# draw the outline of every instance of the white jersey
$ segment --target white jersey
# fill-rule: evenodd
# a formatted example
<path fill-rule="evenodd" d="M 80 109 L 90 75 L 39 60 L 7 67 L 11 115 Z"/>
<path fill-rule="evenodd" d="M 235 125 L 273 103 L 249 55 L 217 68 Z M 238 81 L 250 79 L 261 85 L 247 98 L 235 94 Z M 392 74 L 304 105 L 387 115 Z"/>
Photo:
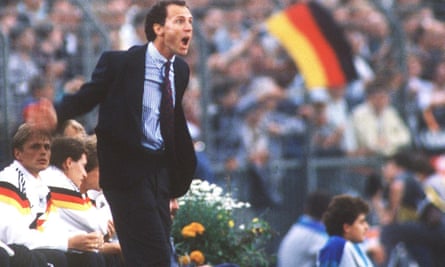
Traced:
<path fill-rule="evenodd" d="M 99 232 L 105 235 L 107 233 L 108 219 L 99 212 L 88 197 L 79 191 L 79 189 L 62 171 L 55 167 L 49 167 L 48 169 L 41 173 L 42 178 L 46 185 L 50 188 L 51 194 L 49 202 L 49 211 L 44 225 L 45 229 L 50 229 L 61 226 L 72 233 Z"/>
<path fill-rule="evenodd" d="M 69 234 L 61 228 L 56 228 L 50 232 L 39 226 L 43 223 L 40 214 L 45 213 L 47 206 L 47 199 L 49 190 L 39 177 L 35 177 L 26 170 L 18 161 L 14 161 L 12 164 L 3 169 L 0 173 L 0 214 L 3 214 L 0 223 L 0 240 L 7 244 L 19 244 L 24 245 L 31 249 L 40 248 L 47 248 L 58 249 L 66 251 L 68 243 Z"/>
<path fill-rule="evenodd" d="M 360 244 L 354 243 L 350 241 L 346 240 L 342 237 L 336 236 L 331 236 L 328 240 L 326 244 L 320 251 L 317 260 L 317 267 L 373 267 L 373 264 L 366 254 L 366 252 L 362 249 Z"/>
<path fill-rule="evenodd" d="M 107 219 L 111 221 L 112 219 L 112 215 L 110 207 L 107 200 L 106 200 L 105 196 L 102 191 L 92 190 L 88 190 L 86 194 L 89 199 L 90 199 L 97 210 L 100 214 L 100 216 Z"/>

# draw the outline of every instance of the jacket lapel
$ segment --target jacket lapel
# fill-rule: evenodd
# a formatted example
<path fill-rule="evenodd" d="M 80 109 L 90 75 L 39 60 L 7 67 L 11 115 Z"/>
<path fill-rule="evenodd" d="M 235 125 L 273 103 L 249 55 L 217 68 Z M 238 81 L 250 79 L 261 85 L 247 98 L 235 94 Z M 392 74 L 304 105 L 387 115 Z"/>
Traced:
<path fill-rule="evenodd" d="M 130 89 L 128 93 L 128 103 L 132 103 L 134 105 L 136 116 L 141 119 L 142 109 L 142 101 L 144 88 L 145 70 L 145 58 L 147 49 L 147 45 L 142 46 L 137 46 L 129 49 L 128 57 L 126 63 L 126 71 L 124 68 L 127 77 L 126 80 L 129 84 L 125 87 Z"/>

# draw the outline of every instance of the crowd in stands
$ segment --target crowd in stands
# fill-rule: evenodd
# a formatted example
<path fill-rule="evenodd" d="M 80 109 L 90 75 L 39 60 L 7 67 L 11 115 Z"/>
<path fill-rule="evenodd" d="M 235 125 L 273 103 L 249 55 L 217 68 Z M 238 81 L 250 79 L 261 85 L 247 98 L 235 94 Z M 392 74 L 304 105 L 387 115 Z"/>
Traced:
<path fill-rule="evenodd" d="M 395 0 L 390 20 L 369 0 L 340 0 L 318 1 L 328 9 L 342 28 L 351 47 L 358 78 L 340 88 L 324 88 L 308 91 L 296 65 L 276 40 L 265 30 L 264 23 L 269 16 L 296 1 L 286 0 L 188 0 L 194 19 L 196 32 L 190 53 L 186 59 L 191 67 L 191 80 L 183 103 L 199 159 L 197 176 L 211 181 L 217 178 L 213 165 L 221 165 L 225 172 L 232 173 L 243 167 L 256 183 L 256 195 L 266 196 L 261 203 L 268 205 L 279 205 L 282 201 L 283 172 L 270 166 L 272 160 L 301 158 L 309 155 L 323 157 L 337 157 L 376 156 L 384 159 L 381 172 L 368 172 L 363 195 L 370 205 L 369 223 L 385 233 L 384 248 L 385 260 L 381 259 L 379 250 L 371 259 L 378 265 L 388 264 L 391 254 L 403 242 L 415 260 L 428 266 L 441 266 L 431 262 L 445 262 L 440 258 L 444 243 L 442 214 L 445 210 L 444 158 L 445 147 L 445 17 L 441 12 L 444 8 L 439 1 Z M 87 45 L 82 37 L 83 14 L 78 1 L 66 0 L 3 0 L 0 4 L 0 32 L 9 38 L 8 57 L 8 87 L 13 109 L 6 118 L 13 127 L 12 135 L 27 115 L 30 106 L 43 97 L 56 103 L 65 95 L 76 91 L 85 80 L 82 59 L 88 46 L 99 47 L 94 37 Z M 110 49 L 127 49 L 133 45 L 146 43 L 143 30 L 146 8 L 152 5 L 153 0 L 102 0 L 89 2 L 98 20 L 107 30 L 111 44 Z M 404 42 L 396 43 L 393 25 L 389 22 L 396 20 Z M 72 130 L 85 129 L 85 136 L 93 134 L 93 126 L 72 124 Z M 75 193 L 83 190 L 79 184 L 68 182 Z M 208 136 L 205 145 L 201 134 L 204 130 Z M 68 176 L 60 167 L 55 173 Z M 99 229 L 106 236 L 107 224 Z M 393 55 L 405 52 L 401 60 Z"/>

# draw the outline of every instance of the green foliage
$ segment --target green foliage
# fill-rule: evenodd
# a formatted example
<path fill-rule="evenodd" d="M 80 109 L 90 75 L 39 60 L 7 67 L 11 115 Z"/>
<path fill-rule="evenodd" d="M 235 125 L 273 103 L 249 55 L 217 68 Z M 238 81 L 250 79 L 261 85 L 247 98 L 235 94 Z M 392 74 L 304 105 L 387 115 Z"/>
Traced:
<path fill-rule="evenodd" d="M 193 251 L 197 250 L 203 253 L 206 264 L 217 264 L 227 262 L 235 263 L 243 267 L 254 267 L 269 266 L 271 262 L 271 256 L 267 255 L 265 248 L 266 244 L 272 237 L 272 231 L 268 222 L 258 218 L 254 218 L 246 223 L 237 222 L 233 214 L 234 209 L 247 209 L 251 206 L 247 203 L 235 201 L 228 193 L 223 194 L 223 189 L 214 184 L 210 184 L 206 181 L 194 180 L 188 193 L 178 200 L 180 207 L 175 217 L 172 229 L 172 234 L 175 241 L 175 245 L 178 255 L 183 256 L 188 255 Z M 200 235 L 196 229 L 203 225 L 204 230 Z M 182 256 L 182 261 L 186 258 Z"/>

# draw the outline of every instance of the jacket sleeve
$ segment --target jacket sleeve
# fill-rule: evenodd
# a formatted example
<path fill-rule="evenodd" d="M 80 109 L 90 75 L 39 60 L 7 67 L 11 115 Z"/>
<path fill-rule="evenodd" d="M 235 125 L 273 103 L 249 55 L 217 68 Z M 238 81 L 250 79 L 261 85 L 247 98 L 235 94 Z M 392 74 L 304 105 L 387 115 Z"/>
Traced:
<path fill-rule="evenodd" d="M 61 123 L 66 120 L 86 113 L 90 111 L 95 107 L 106 97 L 109 86 L 109 83 L 113 80 L 108 77 L 113 77 L 113 64 L 109 64 L 111 56 L 120 52 L 117 51 L 109 51 L 103 53 L 97 63 L 90 80 L 82 85 L 76 93 L 65 95 L 60 103 L 56 106 L 56 110 L 59 123 Z"/>
<path fill-rule="evenodd" d="M 108 221 L 107 217 L 101 216 L 102 215 L 95 207 L 91 207 L 84 210 L 79 210 L 63 208 L 60 208 L 59 211 L 60 218 L 66 223 L 71 225 L 79 230 L 79 231 L 92 232 L 98 231 L 105 235 L 107 233 L 107 229 Z"/>

